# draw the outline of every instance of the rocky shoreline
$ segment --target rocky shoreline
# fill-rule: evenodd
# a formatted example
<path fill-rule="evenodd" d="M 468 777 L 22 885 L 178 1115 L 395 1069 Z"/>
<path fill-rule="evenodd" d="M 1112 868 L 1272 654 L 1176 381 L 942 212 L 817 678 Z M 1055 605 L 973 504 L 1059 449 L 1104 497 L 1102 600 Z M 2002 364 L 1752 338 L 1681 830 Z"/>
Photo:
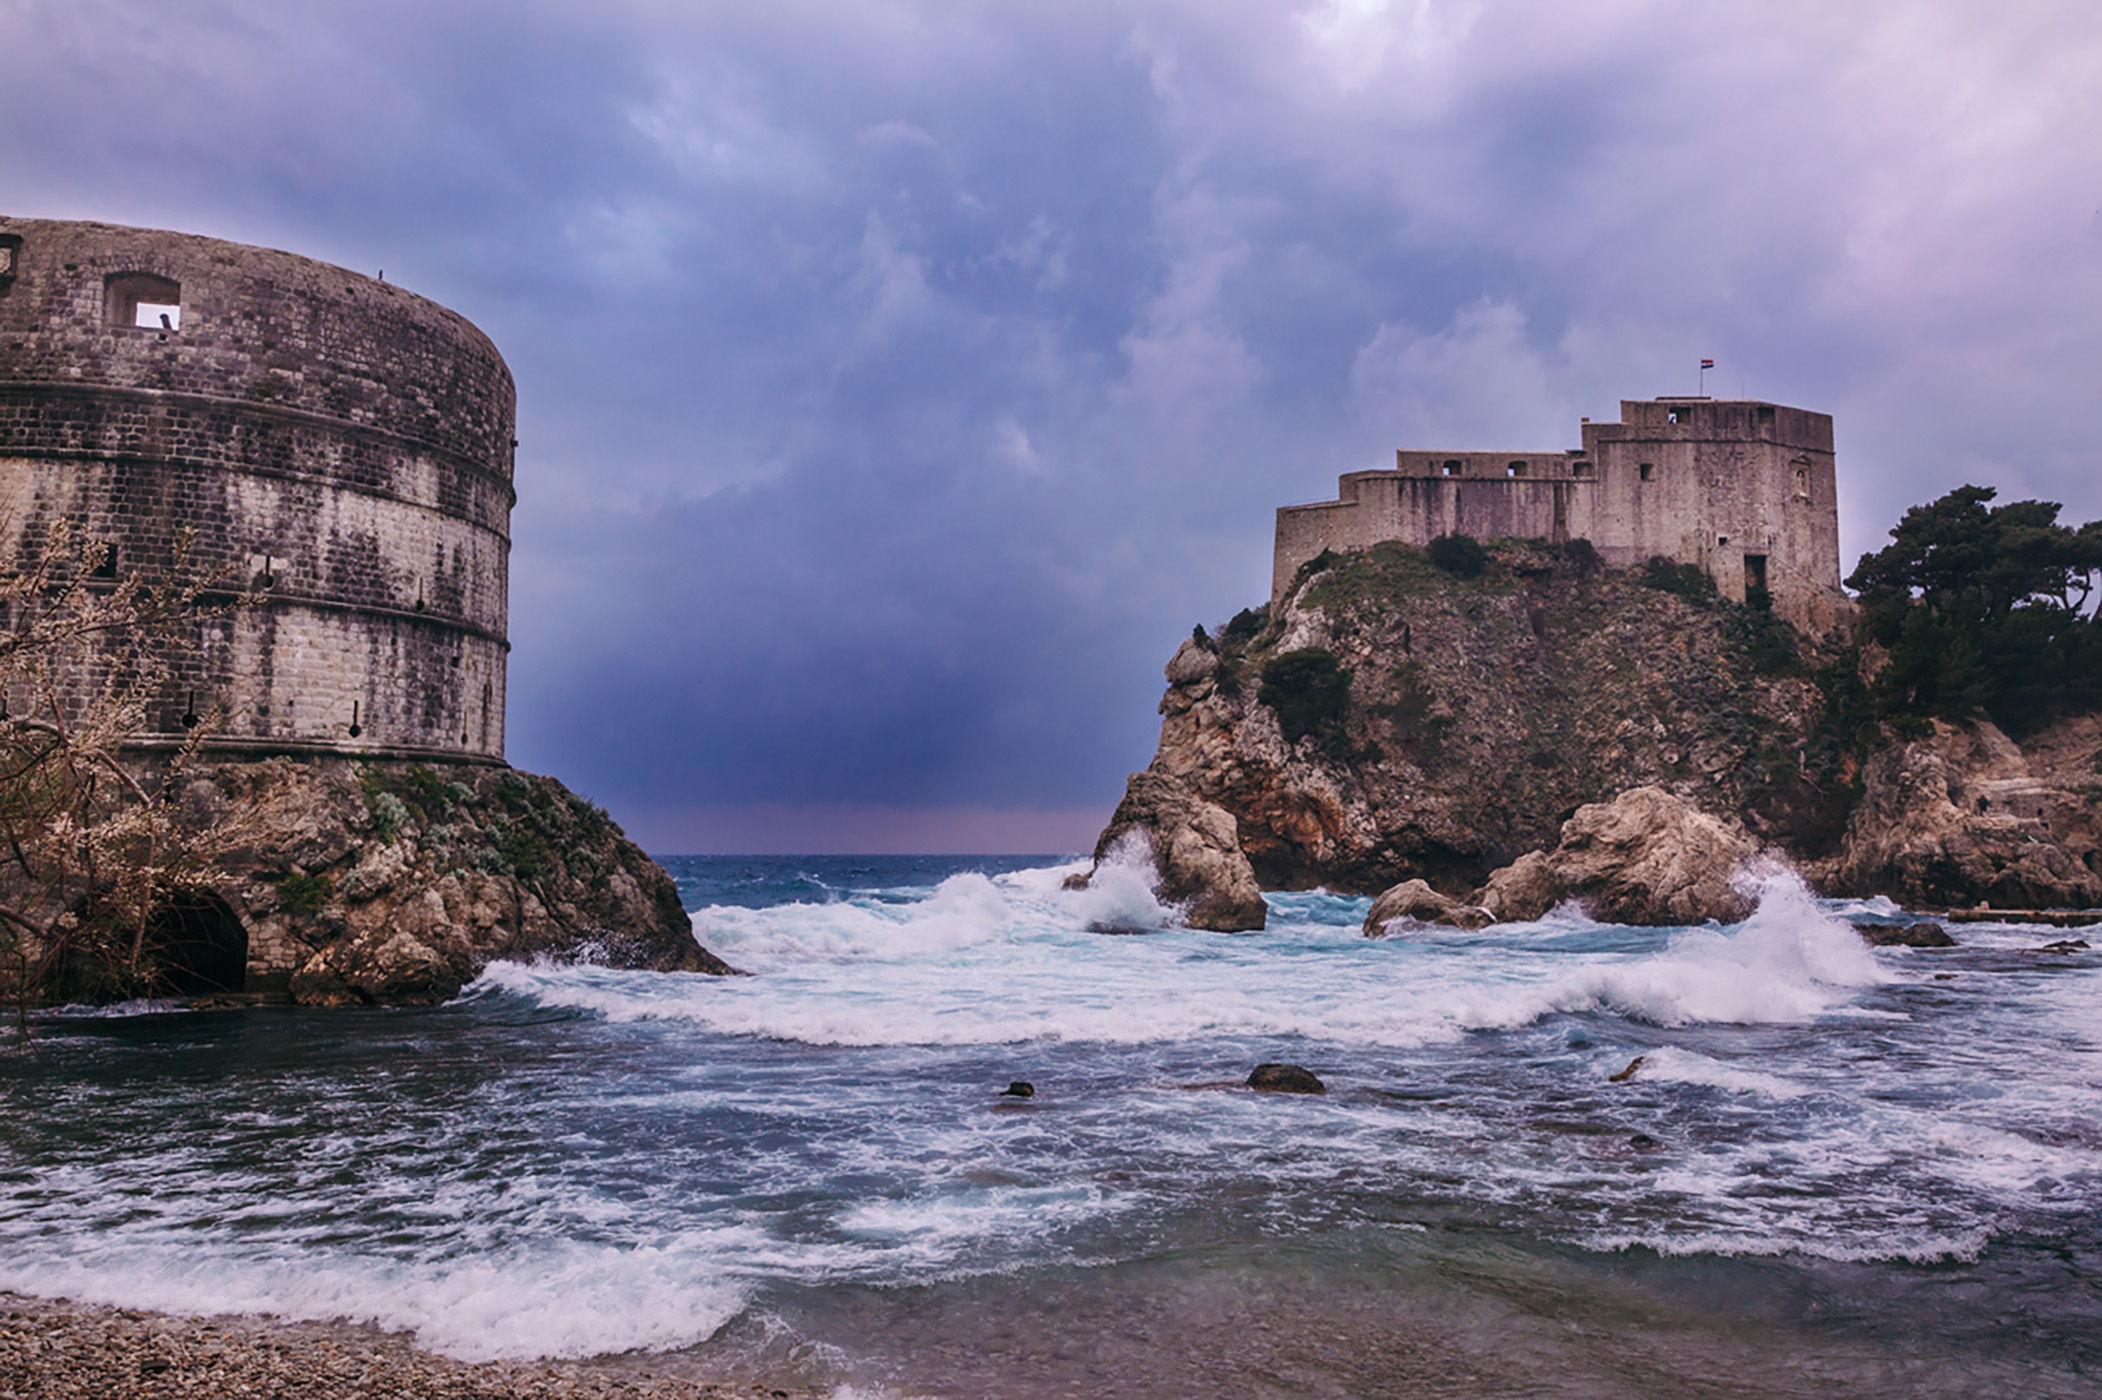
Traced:
<path fill-rule="evenodd" d="M 1394 544 L 1313 560 L 1277 603 L 1185 640 L 1166 667 L 1159 748 L 1146 771 L 1133 775 L 1095 850 L 1095 865 L 1150 852 L 1162 892 L 1190 927 L 1232 932 L 1264 927 L 1259 891 L 1313 889 L 1393 897 L 1391 916 L 1443 922 L 1534 917 L 1567 897 L 1587 898 L 1611 921 L 1666 924 L 1743 916 L 1728 878 L 1761 850 L 1787 861 L 1825 896 L 1888 897 L 1905 908 L 2084 909 L 2102 905 L 2102 712 L 2067 714 L 2014 740 L 1983 716 L 1883 724 L 1865 698 L 1883 654 L 1843 636 L 1805 637 L 1766 611 L 1673 592 L 1638 570 L 1609 569 L 1585 551 L 1493 540 L 1478 571 L 1461 576 L 1434 567 L 1425 551 Z"/>
<path fill-rule="evenodd" d="M 254 1317 L 191 1318 L 0 1292 L 0 1400 L 156 1400 L 170 1396 L 253 1397 L 363 1397 L 367 1400 L 730 1400 L 786 1400 L 820 1393 L 754 1384 L 733 1387 L 669 1374 L 650 1357 L 590 1361 L 462 1362 L 417 1350 L 405 1335 L 340 1324 L 290 1323 Z"/>

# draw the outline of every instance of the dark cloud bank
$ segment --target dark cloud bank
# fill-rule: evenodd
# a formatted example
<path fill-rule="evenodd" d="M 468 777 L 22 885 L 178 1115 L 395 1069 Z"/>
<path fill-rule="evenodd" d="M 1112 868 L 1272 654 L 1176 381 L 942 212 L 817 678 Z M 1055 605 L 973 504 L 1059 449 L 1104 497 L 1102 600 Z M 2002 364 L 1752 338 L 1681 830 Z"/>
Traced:
<path fill-rule="evenodd" d="M 1029 4 L 280 4 L 15 0 L 0 9 L 0 207 L 19 214 L 146 223 L 283 247 L 386 275 L 468 314 L 498 341 L 519 379 L 522 430 L 513 578 L 512 756 L 608 803 L 655 849 L 1050 849 L 1083 846 L 1152 744 L 1160 664 L 1181 634 L 1265 596 L 1271 508 L 1330 495 L 1336 472 L 1381 464 L 1398 444 L 1559 448 L 1620 398 L 1689 391 L 1699 355 L 1722 362 L 1710 385 L 1835 413 L 1847 553 L 1872 547 L 1902 507 L 1969 479 L 2102 515 L 2095 380 L 2102 369 L 2102 23 L 2088 4 L 1759 4 L 1355 3 L 1269 6 Z"/>

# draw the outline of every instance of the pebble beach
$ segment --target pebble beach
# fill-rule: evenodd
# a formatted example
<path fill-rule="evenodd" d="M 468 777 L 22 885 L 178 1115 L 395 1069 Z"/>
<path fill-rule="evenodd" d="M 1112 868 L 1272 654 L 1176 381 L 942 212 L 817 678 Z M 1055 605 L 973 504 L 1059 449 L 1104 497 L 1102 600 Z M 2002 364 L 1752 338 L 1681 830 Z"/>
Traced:
<path fill-rule="evenodd" d="M 715 1400 L 783 1400 L 796 1392 L 757 1386 L 734 1388 L 636 1370 L 619 1371 L 602 1362 L 461 1362 L 418 1351 L 402 1336 L 364 1328 L 237 1317 L 190 1318 L 0 1293 L 0 1400 L 142 1400 L 181 1396 L 238 1397 L 361 1397 L 365 1400 Z"/>

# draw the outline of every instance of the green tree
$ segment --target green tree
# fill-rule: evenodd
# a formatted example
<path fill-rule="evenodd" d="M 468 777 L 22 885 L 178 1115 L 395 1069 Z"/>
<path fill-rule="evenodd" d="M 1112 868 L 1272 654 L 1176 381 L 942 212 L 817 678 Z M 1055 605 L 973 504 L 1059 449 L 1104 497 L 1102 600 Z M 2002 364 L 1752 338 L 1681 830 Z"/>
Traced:
<path fill-rule="evenodd" d="M 1878 678 L 1873 700 L 1885 717 L 1957 717 L 1982 713 L 2013 733 L 2030 730 L 2073 708 L 2091 706 L 2102 674 L 2102 634 L 2089 607 L 2102 567 L 2102 529 L 2095 521 L 2076 529 L 2059 523 L 2057 503 L 2029 500 L 1994 506 L 1994 489 L 1965 485 L 1928 504 L 1910 509 L 1891 532 L 1892 544 L 1863 558 L 1847 582 L 1858 591 L 1869 635 L 1889 650 L 1889 662 Z"/>

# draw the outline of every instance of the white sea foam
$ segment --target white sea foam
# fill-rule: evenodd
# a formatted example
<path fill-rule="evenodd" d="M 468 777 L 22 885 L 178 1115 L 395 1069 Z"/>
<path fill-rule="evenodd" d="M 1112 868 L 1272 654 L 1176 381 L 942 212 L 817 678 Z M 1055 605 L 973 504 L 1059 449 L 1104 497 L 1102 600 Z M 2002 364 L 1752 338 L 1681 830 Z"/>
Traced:
<path fill-rule="evenodd" d="M 705 946 L 739 965 L 801 964 L 811 959 L 905 958 L 950 953 L 1003 935 L 1013 916 L 1002 891 L 983 874 L 967 873 L 946 878 L 926 900 L 892 904 L 864 900 L 789 904 L 757 909 L 717 905 L 694 913 L 695 932 Z"/>
<path fill-rule="evenodd" d="M 1167 928 L 1182 923 L 1183 910 L 1159 902 L 1159 883 L 1150 843 L 1143 829 L 1134 828 L 1112 846 L 1084 889 L 1048 891 L 1074 925 L 1085 929 L 1142 930 Z"/>
<path fill-rule="evenodd" d="M 1766 865 L 1754 871 L 1746 889 L 1758 901 L 1752 915 L 1736 929 L 1689 928 L 1674 934 L 1664 954 L 1634 962 L 1594 967 L 1568 977 L 1548 1003 L 1556 1010 L 1572 1010 L 1594 1005 L 1658 1024 L 1799 1022 L 1813 1019 L 1848 1003 L 1858 990 L 1890 979 L 1848 924 L 1821 909 L 1799 877 L 1782 865 Z"/>
<path fill-rule="evenodd" d="M 742 1308 L 749 1284 L 725 1277 L 717 1260 L 721 1242 L 703 1233 L 642 1247 L 581 1246 L 552 1240 L 538 1247 L 455 1260 L 406 1262 L 341 1254 L 279 1258 L 170 1239 L 163 1246 L 85 1243 L 62 1255 L 15 1259 L 0 1266 L 0 1287 L 27 1293 L 185 1314 L 247 1313 L 314 1321 L 347 1320 L 415 1334 L 420 1346 L 467 1361 L 511 1357 L 582 1357 L 619 1351 L 676 1349 L 705 1340 Z"/>
<path fill-rule="evenodd" d="M 1785 871 L 1762 872 L 1753 916 L 1727 929 L 1606 928 L 1567 908 L 1536 923 L 1413 940 L 1360 937 L 1364 901 L 1317 893 L 1274 896 L 1268 931 L 1230 937 L 1170 927 L 1142 872 L 1107 866 L 1087 892 L 1061 888 L 1073 865 L 763 909 L 702 910 L 703 941 L 758 976 L 726 979 L 553 965 L 493 965 L 461 1006 L 370 1021 L 416 1027 L 416 1046 L 355 1040 L 279 1083 L 265 1055 L 242 1060 L 244 1099 L 225 1102 L 221 1084 L 150 1078 L 151 1036 L 83 1021 L 67 1029 L 67 1055 L 107 1057 L 113 1145 L 99 1157 L 60 1133 L 32 1175 L 0 1181 L 0 1286 L 139 1306 L 369 1320 L 459 1356 L 563 1355 L 692 1345 L 778 1285 L 893 1284 L 1127 1256 L 1208 1212 L 1236 1231 L 1386 1220 L 1395 1200 L 1482 1210 L 1552 1238 L 1603 1248 L 1868 1259 L 1971 1259 L 2014 1219 L 2082 1219 L 2102 1178 L 2102 1048 L 2094 1029 L 2095 969 L 2079 962 L 1999 959 L 1952 995 L 1895 972 Z M 1305 1102 L 1187 1089 L 1279 1057 L 1316 1067 L 1333 1092 Z M 997 1111 L 991 1092 L 1011 1076 L 1035 1079 L 1040 1095 L 1024 1112 Z M 1639 1049 L 1647 1064 L 1629 1085 L 1597 1082 Z M 512 1002 L 586 1013 L 551 1027 Z M 1145 922 L 1159 931 L 1127 939 L 1087 931 Z M 459 1057 L 424 1074 L 426 1053 Z"/>
<path fill-rule="evenodd" d="M 1687 1050 L 1667 1046 L 1645 1052 L 1640 1073 L 1645 1080 L 1701 1085 L 1783 1101 L 1799 1098 L 1812 1091 L 1809 1087 L 1778 1075 L 1748 1069 Z"/>
<path fill-rule="evenodd" d="M 837 1046 L 1006 1044 L 1036 1040 L 1134 1044 L 1220 1034 L 1286 1036 L 1391 1047 L 1422 1046 L 1472 1031 L 1520 1027 L 1552 1012 L 1598 1008 L 1660 1024 L 1798 1022 L 1831 1012 L 1888 977 L 1849 927 L 1820 909 L 1797 877 L 1780 867 L 1762 870 L 1753 889 L 1758 908 L 1741 927 L 1680 930 L 1654 954 L 1551 954 L 1431 940 L 1365 940 L 1347 926 L 1284 925 L 1265 935 L 1225 936 L 1172 929 L 1141 938 L 1105 938 L 1086 930 L 1118 916 L 1160 922 L 1163 910 L 1129 871 L 1107 863 L 1095 889 L 1067 892 L 1043 876 L 995 882 L 977 874 L 950 877 L 924 901 L 709 909 L 698 916 L 713 950 L 760 976 L 730 980 L 612 972 L 593 968 L 493 965 L 479 985 L 614 1019 L 683 1021 L 719 1033 Z M 1597 926 L 1566 908 L 1532 927 L 1566 937 Z M 867 975 L 872 960 L 890 969 L 879 979 Z"/>

